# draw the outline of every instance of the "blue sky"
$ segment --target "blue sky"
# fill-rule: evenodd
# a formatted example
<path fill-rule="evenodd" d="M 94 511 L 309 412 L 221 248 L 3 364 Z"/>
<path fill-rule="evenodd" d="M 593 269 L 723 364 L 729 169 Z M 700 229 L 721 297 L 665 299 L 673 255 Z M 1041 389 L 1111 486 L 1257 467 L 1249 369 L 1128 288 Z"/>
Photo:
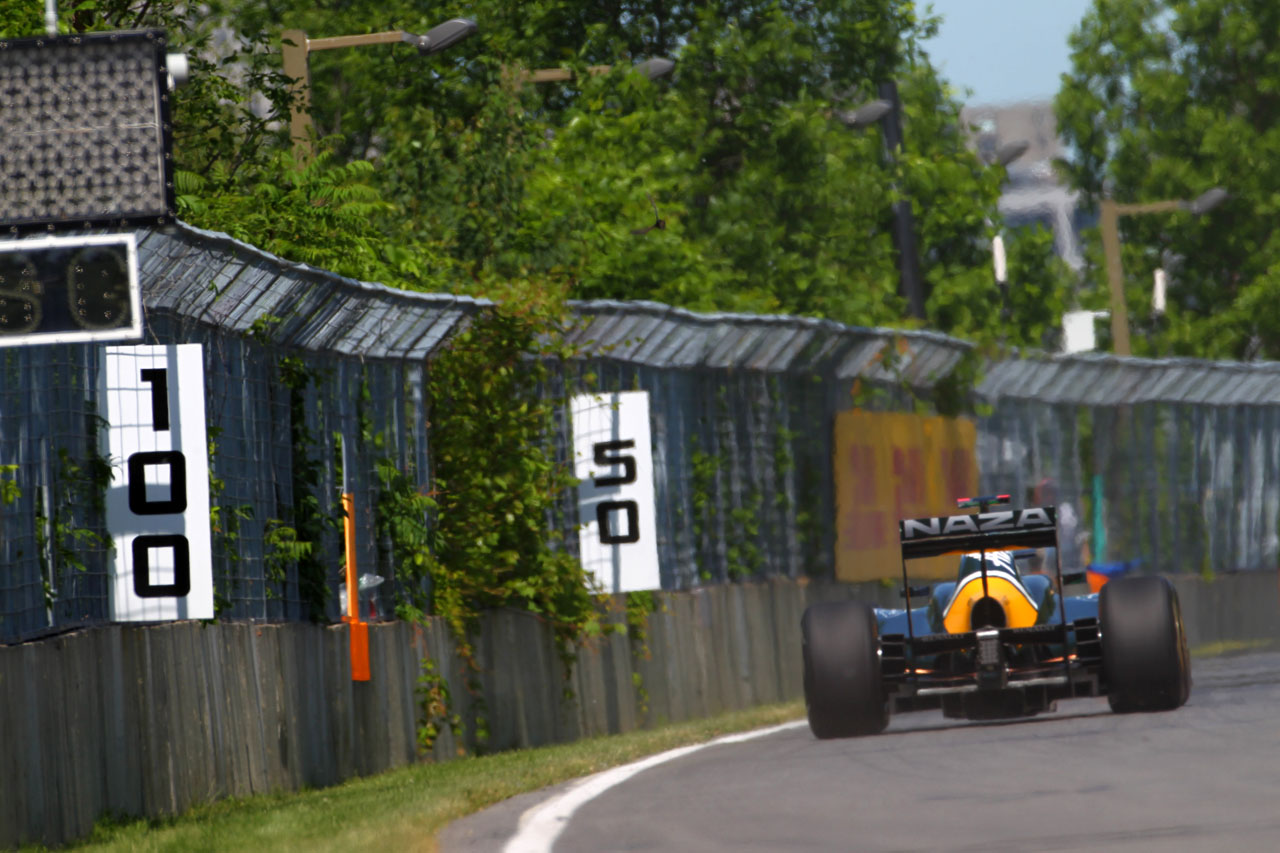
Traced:
<path fill-rule="evenodd" d="M 1058 91 L 1059 76 L 1070 68 L 1067 38 L 1090 7 L 1093 0 L 917 0 L 921 9 L 929 5 L 943 18 L 938 37 L 923 43 L 933 62 L 956 89 L 961 101 L 973 105 L 1049 99 Z M 964 96 L 965 87 L 973 92 Z"/>

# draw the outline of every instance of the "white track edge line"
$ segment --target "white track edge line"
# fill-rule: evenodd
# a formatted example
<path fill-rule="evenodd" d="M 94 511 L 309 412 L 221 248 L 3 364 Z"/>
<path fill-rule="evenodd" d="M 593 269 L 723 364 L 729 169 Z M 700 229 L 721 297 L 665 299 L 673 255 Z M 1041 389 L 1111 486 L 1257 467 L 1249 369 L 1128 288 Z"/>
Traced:
<path fill-rule="evenodd" d="M 503 853 L 550 853 L 552 846 L 568 824 L 575 811 L 591 800 L 645 770 L 712 746 L 744 742 L 807 725 L 807 720 L 798 720 L 769 727 L 721 737 L 704 743 L 677 748 L 585 777 L 563 792 L 527 809 L 520 817 L 517 830 L 503 847 Z"/>

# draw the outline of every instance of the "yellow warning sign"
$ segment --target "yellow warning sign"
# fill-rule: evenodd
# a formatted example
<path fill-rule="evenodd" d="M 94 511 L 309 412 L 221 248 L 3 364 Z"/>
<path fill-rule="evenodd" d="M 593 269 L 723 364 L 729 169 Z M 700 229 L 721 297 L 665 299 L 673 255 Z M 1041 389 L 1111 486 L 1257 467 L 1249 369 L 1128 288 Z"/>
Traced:
<path fill-rule="evenodd" d="M 836 579 L 843 581 L 861 581 L 901 577 L 901 555 L 898 532 L 899 519 L 956 514 L 955 498 L 974 496 L 977 488 L 976 427 L 969 419 L 857 410 L 838 412 L 835 425 L 836 551 Z M 912 560 L 908 567 L 911 578 L 951 578 L 956 570 L 956 556 Z"/>

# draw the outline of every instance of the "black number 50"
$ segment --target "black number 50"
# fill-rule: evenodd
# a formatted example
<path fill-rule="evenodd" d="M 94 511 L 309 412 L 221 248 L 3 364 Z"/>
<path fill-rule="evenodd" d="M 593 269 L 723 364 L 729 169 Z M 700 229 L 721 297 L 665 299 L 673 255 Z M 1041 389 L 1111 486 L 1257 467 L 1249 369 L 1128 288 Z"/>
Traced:
<path fill-rule="evenodd" d="M 622 440 L 618 441 L 598 442 L 593 445 L 593 454 L 595 464 L 606 467 L 623 466 L 623 475 L 597 476 L 593 477 L 594 484 L 598 487 L 629 484 L 636 481 L 636 463 L 633 455 L 609 455 L 620 450 L 634 448 L 634 440 Z"/>
<path fill-rule="evenodd" d="M 596 514 L 601 544 L 608 545 L 639 542 L 638 505 L 634 500 L 606 501 L 597 504 Z M 593 458 L 596 465 L 611 468 L 621 466 L 623 470 L 621 475 L 593 476 L 593 484 L 598 487 L 630 484 L 636 481 L 637 466 L 633 455 L 617 453 L 634 447 L 634 440 L 616 440 L 593 444 Z M 614 512 L 622 512 L 626 517 L 625 532 L 615 532 L 611 520 Z"/>

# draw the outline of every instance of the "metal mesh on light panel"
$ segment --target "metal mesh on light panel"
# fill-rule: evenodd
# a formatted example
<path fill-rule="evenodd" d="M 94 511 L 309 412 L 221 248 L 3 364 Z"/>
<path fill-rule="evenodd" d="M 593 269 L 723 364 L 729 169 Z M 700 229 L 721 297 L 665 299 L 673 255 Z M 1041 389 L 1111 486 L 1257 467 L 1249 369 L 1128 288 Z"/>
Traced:
<path fill-rule="evenodd" d="M 14 231 L 58 224 L 81 227 L 93 224 L 159 223 L 173 214 L 173 190 L 169 174 L 171 149 L 164 32 L 157 30 L 0 40 L 0 224 Z"/>

